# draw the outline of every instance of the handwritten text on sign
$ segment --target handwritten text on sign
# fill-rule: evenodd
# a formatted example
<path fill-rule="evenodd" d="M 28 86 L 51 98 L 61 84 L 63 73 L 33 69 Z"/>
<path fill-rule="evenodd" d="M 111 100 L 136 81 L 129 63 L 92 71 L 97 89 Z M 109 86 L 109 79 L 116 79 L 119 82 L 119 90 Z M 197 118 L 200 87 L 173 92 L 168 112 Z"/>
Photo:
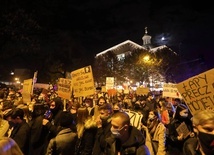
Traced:
<path fill-rule="evenodd" d="M 214 107 L 214 69 L 212 69 L 208 71 L 200 74 L 189 79 L 185 81 L 180 83 L 177 85 L 178 89 L 187 105 L 188 106 L 191 113 L 193 114 L 198 111 L 206 109 L 213 109 Z"/>
<path fill-rule="evenodd" d="M 70 79 L 60 78 L 59 77 L 58 86 L 58 95 L 63 98 L 66 99 L 70 99 L 71 97 L 72 88 L 71 87 L 71 80 Z"/>
<path fill-rule="evenodd" d="M 171 83 L 164 83 L 163 86 L 163 96 L 165 97 L 180 98 L 181 98 L 180 92 L 179 94 L 177 87 L 176 86 L 176 84 L 172 83 Z"/>
<path fill-rule="evenodd" d="M 92 70 L 91 66 L 89 66 L 73 71 L 72 73 L 71 71 L 72 83 L 74 96 L 77 97 L 92 95 L 94 94 L 95 90 L 93 77 Z"/>

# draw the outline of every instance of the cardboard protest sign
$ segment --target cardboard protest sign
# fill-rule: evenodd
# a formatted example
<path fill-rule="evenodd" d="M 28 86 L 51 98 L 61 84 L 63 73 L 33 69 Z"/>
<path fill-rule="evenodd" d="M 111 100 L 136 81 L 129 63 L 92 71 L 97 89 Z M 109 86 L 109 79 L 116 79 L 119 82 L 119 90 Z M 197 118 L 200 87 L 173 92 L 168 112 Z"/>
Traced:
<path fill-rule="evenodd" d="M 193 114 L 198 111 L 200 111 L 206 109 L 213 109 L 214 107 L 214 69 L 212 69 L 198 75 L 188 79 L 176 85 L 183 99 L 187 105 L 191 113 Z"/>
<path fill-rule="evenodd" d="M 108 95 L 111 96 L 116 96 L 117 94 L 117 90 L 115 89 L 109 89 L 108 91 Z"/>
<path fill-rule="evenodd" d="M 111 89 L 115 88 L 114 87 L 114 77 L 106 77 L 106 90 Z"/>
<path fill-rule="evenodd" d="M 176 129 L 176 130 L 178 134 L 179 135 L 183 134 L 183 137 L 184 139 L 187 138 L 190 133 L 190 132 L 187 126 L 183 121 Z"/>
<path fill-rule="evenodd" d="M 48 89 L 49 88 L 49 84 L 43 83 L 35 83 L 34 86 L 34 88 L 41 88 Z"/>
<path fill-rule="evenodd" d="M 164 83 L 163 86 L 163 97 L 179 98 L 183 98 L 182 97 L 178 90 L 176 86 L 178 84 L 170 83 Z"/>
<path fill-rule="evenodd" d="M 59 78 L 58 85 L 58 96 L 64 99 L 70 99 L 71 97 L 72 90 L 71 79 L 61 78 Z"/>
<path fill-rule="evenodd" d="M 136 94 L 139 95 L 147 95 L 149 92 L 149 88 L 147 87 L 138 87 L 136 91 Z"/>
<path fill-rule="evenodd" d="M 31 101 L 31 93 L 32 89 L 33 79 L 26 79 L 28 80 L 24 80 L 23 84 L 23 88 L 22 92 L 23 102 L 26 103 L 30 103 Z"/>
<path fill-rule="evenodd" d="M 73 92 L 75 97 L 83 97 L 87 96 L 92 95 L 95 93 L 95 89 L 93 75 L 91 66 L 86 66 L 86 67 L 76 70 L 72 72 L 71 73 L 72 82 Z"/>

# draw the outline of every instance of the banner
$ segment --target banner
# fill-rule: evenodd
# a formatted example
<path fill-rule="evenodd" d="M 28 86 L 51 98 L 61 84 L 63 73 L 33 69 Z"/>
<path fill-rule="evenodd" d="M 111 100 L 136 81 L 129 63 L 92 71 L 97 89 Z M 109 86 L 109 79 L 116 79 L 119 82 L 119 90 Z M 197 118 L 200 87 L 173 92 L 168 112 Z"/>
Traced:
<path fill-rule="evenodd" d="M 73 92 L 75 97 L 85 97 L 91 95 L 93 95 L 95 93 L 95 89 L 93 75 L 91 66 L 86 66 L 86 67 L 76 70 L 72 72 L 71 73 L 72 82 Z"/>
<path fill-rule="evenodd" d="M 191 113 L 193 114 L 198 111 L 200 111 L 206 109 L 213 109 L 214 107 L 214 69 L 210 69 L 212 70 L 209 70 L 182 82 L 176 85 L 183 99 L 187 105 Z"/>
<path fill-rule="evenodd" d="M 58 92 L 57 92 L 59 97 L 63 98 L 64 99 L 70 99 L 71 97 L 72 90 L 71 79 L 61 78 L 59 78 L 58 85 Z"/>

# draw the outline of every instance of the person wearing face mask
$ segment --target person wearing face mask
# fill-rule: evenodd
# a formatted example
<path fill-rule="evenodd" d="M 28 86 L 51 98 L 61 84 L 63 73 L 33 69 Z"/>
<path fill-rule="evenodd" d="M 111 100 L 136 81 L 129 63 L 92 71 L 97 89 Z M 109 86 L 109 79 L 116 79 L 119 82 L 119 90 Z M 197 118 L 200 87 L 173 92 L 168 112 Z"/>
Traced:
<path fill-rule="evenodd" d="M 165 125 L 161 122 L 161 118 L 159 113 L 158 110 L 151 110 L 149 113 L 148 119 L 147 122 L 147 126 L 142 125 L 142 130 L 144 134 L 145 132 L 146 138 L 146 144 L 149 149 L 151 153 L 151 155 L 166 155 L 166 129 Z"/>
<path fill-rule="evenodd" d="M 95 137 L 95 141 L 93 149 L 93 155 L 104 155 L 105 153 L 105 149 L 106 143 L 105 139 L 109 136 L 111 135 L 111 117 L 113 113 L 112 106 L 111 104 L 107 103 L 98 108 L 99 114 L 95 119 L 97 127 L 97 132 Z"/>
<path fill-rule="evenodd" d="M 113 114 L 111 119 L 111 135 L 108 136 L 105 140 L 107 143 L 105 150 L 106 155 L 120 155 L 118 154 L 125 155 L 123 154 L 130 155 L 150 155 L 150 153 L 146 145 L 145 144 L 145 138 L 141 131 L 139 130 L 135 127 L 130 125 L 130 119 L 129 115 L 125 112 L 118 112 L 114 114 Z"/>
<path fill-rule="evenodd" d="M 203 110 L 194 114 L 192 119 L 194 128 L 194 130 L 196 134 L 198 141 L 198 145 L 196 154 L 199 155 L 214 155 L 214 111 L 212 110 Z"/>
<path fill-rule="evenodd" d="M 191 120 L 188 116 L 189 114 L 188 107 L 184 104 L 179 104 L 176 108 L 175 114 L 174 115 L 171 121 L 168 125 L 167 144 L 168 152 L 169 154 L 180 155 L 194 155 L 197 144 L 197 140 L 194 133 L 193 129 L 193 125 Z M 188 130 L 178 130 L 181 126 L 182 125 L 184 126 L 181 128 L 185 128 Z"/>
<path fill-rule="evenodd" d="M 122 106 L 120 103 L 116 102 L 114 103 L 113 104 L 113 112 L 115 113 L 123 111 Z"/>

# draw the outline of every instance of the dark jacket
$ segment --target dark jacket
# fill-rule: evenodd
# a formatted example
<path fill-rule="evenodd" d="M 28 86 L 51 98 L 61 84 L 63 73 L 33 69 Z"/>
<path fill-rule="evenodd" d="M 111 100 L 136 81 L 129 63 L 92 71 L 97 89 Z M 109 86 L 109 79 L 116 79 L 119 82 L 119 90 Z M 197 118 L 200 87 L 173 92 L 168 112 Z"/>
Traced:
<path fill-rule="evenodd" d="M 29 122 L 30 128 L 30 135 L 29 142 L 30 140 L 29 153 L 31 155 L 44 155 L 46 152 L 47 147 L 49 142 L 48 137 L 48 132 L 49 132 L 42 124 L 43 116 L 39 116 L 33 119 Z"/>
<path fill-rule="evenodd" d="M 111 123 L 109 120 L 109 122 L 105 124 L 104 123 L 102 127 L 97 129 L 96 137 L 95 138 L 95 142 L 93 150 L 93 153 L 91 154 L 96 155 L 102 155 L 104 153 L 105 149 L 106 143 L 105 139 L 111 135 Z"/>
<path fill-rule="evenodd" d="M 23 121 L 23 122 L 14 126 L 14 128 L 11 133 L 10 138 L 12 138 L 18 145 L 22 151 L 25 155 L 28 155 L 29 143 L 29 136 L 30 128 L 28 123 L 24 120 Z"/>
<path fill-rule="evenodd" d="M 97 129 L 96 122 L 92 119 L 88 119 L 85 124 L 84 129 L 84 131 L 82 136 L 78 141 L 77 145 L 79 145 L 78 151 L 77 155 L 91 155 L 93 150 L 93 145 L 94 147 L 96 133 Z"/>
<path fill-rule="evenodd" d="M 74 155 L 75 151 L 75 146 L 77 139 L 77 134 L 73 132 L 72 131 L 70 128 L 65 128 L 58 133 L 56 137 L 50 140 L 47 150 L 46 155 Z"/>
<path fill-rule="evenodd" d="M 143 135 L 136 127 L 130 126 L 130 136 L 128 140 L 125 143 L 121 144 L 121 146 L 120 151 L 121 155 L 150 155 L 150 153 L 148 149 L 145 144 L 145 137 Z M 116 149 L 116 143 L 120 142 L 119 141 L 119 139 L 115 139 L 113 135 L 112 135 L 107 138 L 106 139 L 107 144 L 105 148 L 105 155 L 115 155 Z"/>

